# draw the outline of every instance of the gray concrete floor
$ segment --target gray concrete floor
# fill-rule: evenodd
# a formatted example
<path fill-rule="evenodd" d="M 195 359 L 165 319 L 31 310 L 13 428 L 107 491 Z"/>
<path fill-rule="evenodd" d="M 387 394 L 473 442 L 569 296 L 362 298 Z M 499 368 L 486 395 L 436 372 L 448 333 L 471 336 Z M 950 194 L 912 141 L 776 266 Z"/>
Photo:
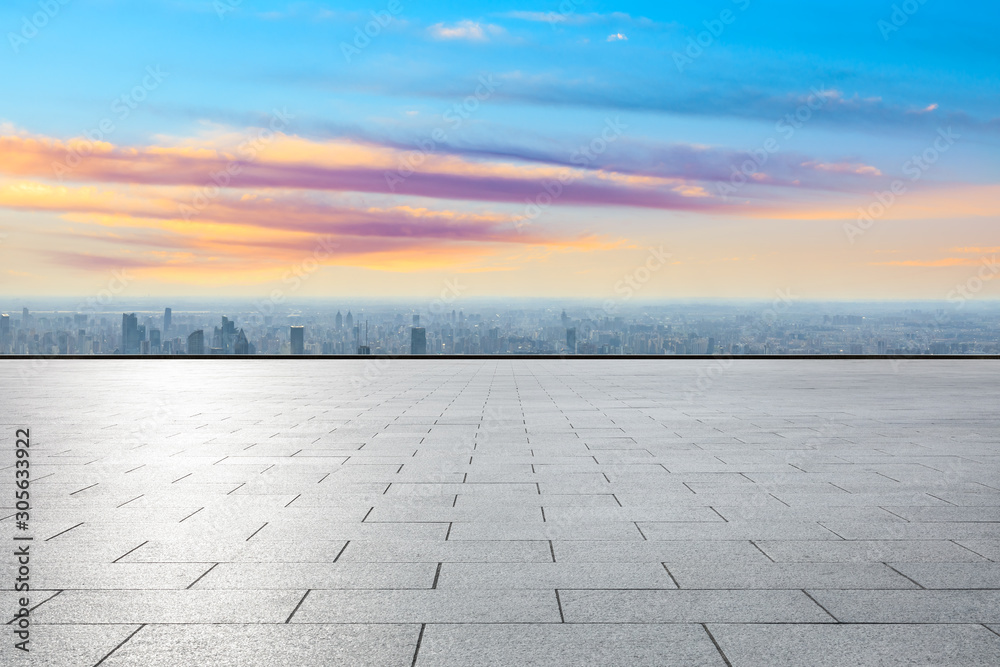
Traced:
<path fill-rule="evenodd" d="M 3 665 L 623 665 L 1000 665 L 1000 364 L 980 361 L 605 361 L 449 360 L 105 361 L 0 361 L 0 489 L 2 554 L 13 542 L 14 428 L 31 428 L 33 653 L 19 656 L 6 632 L 0 658 Z M 14 595 L 4 583 L 3 614 L 10 616 Z M 0 565 L 8 583 L 15 575 L 9 554 Z"/>

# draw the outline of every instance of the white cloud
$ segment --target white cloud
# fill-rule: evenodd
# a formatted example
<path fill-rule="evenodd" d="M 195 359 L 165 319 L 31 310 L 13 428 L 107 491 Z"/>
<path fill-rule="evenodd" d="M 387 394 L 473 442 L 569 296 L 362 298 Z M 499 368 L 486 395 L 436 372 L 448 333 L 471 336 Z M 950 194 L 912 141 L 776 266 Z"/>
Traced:
<path fill-rule="evenodd" d="M 561 23 L 567 23 L 571 15 L 554 12 L 516 11 L 511 11 L 500 15 L 504 17 L 536 22 Z"/>
<path fill-rule="evenodd" d="M 676 27 L 677 23 L 665 23 L 657 22 L 645 17 L 634 17 L 624 12 L 614 12 L 606 14 L 595 13 L 579 14 L 572 12 L 565 13 L 561 12 L 515 11 L 510 11 L 496 14 L 500 17 L 525 21 L 549 23 L 554 25 L 575 26 L 620 24 L 652 29 L 662 29 Z"/>
<path fill-rule="evenodd" d="M 492 24 L 484 24 L 469 20 L 463 20 L 451 25 L 440 23 L 434 24 L 428 29 L 432 37 L 439 40 L 489 41 L 491 36 L 499 36 L 505 33 L 502 27 Z"/>
<path fill-rule="evenodd" d="M 628 41 L 628 37 L 622 33 L 618 33 L 612 34 L 607 37 L 607 42 L 620 41 Z"/>
<path fill-rule="evenodd" d="M 881 176 L 882 172 L 876 167 L 862 163 L 839 162 L 835 163 L 824 163 L 815 161 L 801 163 L 802 167 L 809 168 L 820 171 L 839 173 L 851 173 L 869 176 Z"/>

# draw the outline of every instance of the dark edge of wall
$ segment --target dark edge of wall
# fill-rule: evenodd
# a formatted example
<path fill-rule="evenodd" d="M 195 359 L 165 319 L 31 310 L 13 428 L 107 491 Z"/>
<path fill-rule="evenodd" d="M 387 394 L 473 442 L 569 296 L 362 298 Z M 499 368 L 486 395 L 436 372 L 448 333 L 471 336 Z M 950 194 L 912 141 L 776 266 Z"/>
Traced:
<path fill-rule="evenodd" d="M 0 355 L 0 363 L 10 360 L 223 360 L 349 360 L 383 359 L 432 360 L 656 360 L 667 361 L 700 360 L 923 360 L 1000 360 L 1000 355 L 697 355 L 536 355 L 514 354 L 480 355 L 388 355 L 384 354 L 362 355 L 142 355 L 120 355 Z"/>

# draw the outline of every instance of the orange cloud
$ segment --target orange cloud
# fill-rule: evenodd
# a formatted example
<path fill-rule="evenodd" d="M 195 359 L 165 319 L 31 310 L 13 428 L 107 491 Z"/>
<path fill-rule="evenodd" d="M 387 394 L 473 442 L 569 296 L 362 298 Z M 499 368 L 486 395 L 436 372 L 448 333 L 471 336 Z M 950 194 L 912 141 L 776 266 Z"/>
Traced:
<path fill-rule="evenodd" d="M 996 246 L 992 247 L 961 247 L 951 248 L 952 252 L 976 254 L 982 255 L 1000 252 L 1000 246 Z"/>
<path fill-rule="evenodd" d="M 891 205 L 883 208 L 881 214 L 874 217 L 875 221 L 884 220 L 947 220 L 962 217 L 991 217 L 1000 216 L 1000 185 L 928 185 L 926 190 L 917 190 L 907 181 L 907 191 L 897 197 Z M 746 216 L 756 218 L 807 220 L 833 220 L 854 221 L 858 219 L 861 211 L 872 209 L 879 201 L 873 195 L 861 200 L 852 195 L 850 204 L 832 205 L 826 202 L 792 202 L 779 206 L 763 206 L 758 209 L 745 211 Z"/>
<path fill-rule="evenodd" d="M 872 265 L 893 266 L 920 267 L 928 267 L 939 268 L 959 266 L 976 266 L 984 264 L 984 260 L 979 258 L 959 258 L 951 257 L 935 260 L 912 260 L 881 262 L 873 262 Z"/>
<path fill-rule="evenodd" d="M 392 271 L 419 271 L 447 267 L 472 271 L 510 269 L 501 258 L 513 248 L 538 248 L 540 252 L 596 252 L 610 245 L 592 234 L 554 233 L 521 209 L 529 202 L 711 210 L 714 198 L 701 187 L 676 179 L 498 160 L 471 160 L 455 155 L 419 152 L 349 141 L 313 141 L 276 132 L 265 141 L 252 130 L 244 134 L 217 127 L 198 137 L 160 137 L 158 145 L 135 147 L 33 136 L 5 128 L 0 140 L 0 208 L 58 215 L 70 226 L 44 232 L 52 242 L 48 256 L 66 268 L 86 271 L 122 267 L 170 281 L 186 281 L 189 275 L 211 275 L 224 282 L 269 279 L 284 266 L 309 255 L 318 238 L 335 238 L 337 248 L 325 257 L 324 263 Z M 460 202 L 473 200 L 514 204 L 517 215 L 473 210 Z M 379 193 L 377 205 L 345 204 L 345 192 Z"/>
<path fill-rule="evenodd" d="M 607 171 L 495 161 L 476 161 L 457 156 L 339 141 L 314 142 L 276 132 L 267 142 L 254 138 L 232 145 L 238 138 L 229 136 L 205 139 L 209 147 L 192 145 L 184 140 L 168 146 L 123 148 L 102 144 L 91 149 L 86 142 L 15 136 L 0 136 L 0 150 L 5 156 L 0 172 L 16 177 L 153 186 L 192 186 L 209 193 L 224 189 L 290 189 L 331 192 L 368 192 L 396 196 L 419 196 L 443 199 L 490 201 L 522 204 L 527 200 L 570 205 L 624 206 L 683 210 L 721 210 L 727 206 L 702 190 L 687 191 L 681 179 L 643 176 Z"/>

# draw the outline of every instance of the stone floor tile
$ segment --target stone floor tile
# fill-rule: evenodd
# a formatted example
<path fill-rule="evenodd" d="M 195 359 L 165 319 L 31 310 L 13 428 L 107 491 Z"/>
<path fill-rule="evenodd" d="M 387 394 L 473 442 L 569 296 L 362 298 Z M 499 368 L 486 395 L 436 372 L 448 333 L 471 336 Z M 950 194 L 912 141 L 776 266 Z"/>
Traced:
<path fill-rule="evenodd" d="M 568 623 L 707 623 L 714 622 L 737 623 L 831 623 L 835 621 L 802 591 L 707 591 L 665 590 L 659 591 L 565 590 L 559 592 L 563 613 Z"/>
<path fill-rule="evenodd" d="M 967 667 L 985 667 L 1000 664 L 1000 638 L 979 625 L 805 625 L 709 624 L 708 628 L 733 667 L 799 667 L 804 664 L 820 667 L 879 667 L 891 665 L 950 665 Z"/>
<path fill-rule="evenodd" d="M 465 667 L 469 665 L 496 666 L 548 667 L 552 665 L 600 665 L 604 667 L 723 667 L 725 663 L 702 627 L 694 624 L 658 625 L 575 625 L 462 624 L 458 625 L 427 625 L 416 663 L 416 667 Z"/>

